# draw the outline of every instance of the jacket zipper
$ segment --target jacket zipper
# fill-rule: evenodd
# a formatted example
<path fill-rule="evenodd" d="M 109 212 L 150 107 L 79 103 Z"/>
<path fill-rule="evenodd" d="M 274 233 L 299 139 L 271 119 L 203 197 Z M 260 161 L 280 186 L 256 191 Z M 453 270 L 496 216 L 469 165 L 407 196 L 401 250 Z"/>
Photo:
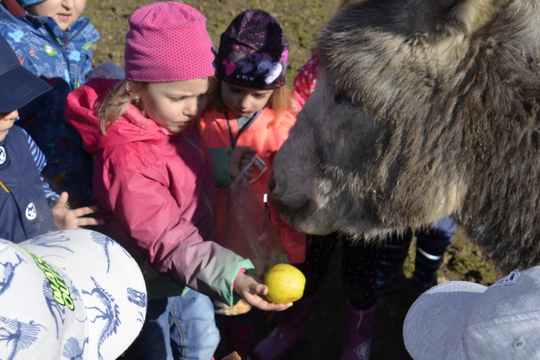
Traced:
<path fill-rule="evenodd" d="M 10 191 L 1 180 L 0 182 L 0 186 L 8 193 L 10 193 Z"/>

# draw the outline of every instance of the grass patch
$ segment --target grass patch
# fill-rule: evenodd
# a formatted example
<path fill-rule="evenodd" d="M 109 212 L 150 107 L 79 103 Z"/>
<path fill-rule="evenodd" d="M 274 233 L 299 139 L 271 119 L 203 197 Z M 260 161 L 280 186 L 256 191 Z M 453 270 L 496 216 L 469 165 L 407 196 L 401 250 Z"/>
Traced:
<path fill-rule="evenodd" d="M 485 258 L 482 254 L 478 246 L 472 243 L 461 243 L 456 245 L 452 244 L 449 249 L 449 253 L 451 257 L 448 263 L 449 268 L 468 281 L 485 284 L 492 284 L 498 279 L 499 275 L 492 262 Z"/>

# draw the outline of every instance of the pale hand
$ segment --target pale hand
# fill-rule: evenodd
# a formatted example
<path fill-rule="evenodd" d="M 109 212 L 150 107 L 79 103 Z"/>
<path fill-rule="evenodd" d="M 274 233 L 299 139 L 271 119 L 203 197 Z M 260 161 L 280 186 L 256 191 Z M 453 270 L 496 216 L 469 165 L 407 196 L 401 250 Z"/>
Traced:
<path fill-rule="evenodd" d="M 283 311 L 293 305 L 293 303 L 278 304 L 269 302 L 265 297 L 268 292 L 268 287 L 261 283 L 256 277 L 240 272 L 235 279 L 234 291 L 239 295 L 248 303 L 253 306 L 265 311 Z"/>
<path fill-rule="evenodd" d="M 95 213 L 97 210 L 96 206 L 77 208 L 79 209 L 72 210 L 66 207 L 69 196 L 67 192 L 62 192 L 59 199 L 51 209 L 51 213 L 54 221 L 55 226 L 58 230 L 79 229 L 84 226 L 95 225 L 103 225 L 104 221 L 103 220 L 90 217 L 83 217 L 89 214 Z"/>

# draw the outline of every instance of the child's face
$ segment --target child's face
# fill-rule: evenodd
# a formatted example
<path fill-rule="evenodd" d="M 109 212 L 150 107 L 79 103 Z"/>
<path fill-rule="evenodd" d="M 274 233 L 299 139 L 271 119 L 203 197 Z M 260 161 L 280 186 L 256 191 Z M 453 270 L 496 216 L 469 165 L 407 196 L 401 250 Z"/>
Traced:
<path fill-rule="evenodd" d="M 6 138 L 6 134 L 9 129 L 13 126 L 15 120 L 16 120 L 19 115 L 17 110 L 7 113 L 0 113 L 0 141 L 2 141 Z"/>
<path fill-rule="evenodd" d="M 223 102 L 227 107 L 230 110 L 238 117 L 245 116 L 259 111 L 265 107 L 274 91 L 273 89 L 269 90 L 264 90 L 240 86 L 222 82 L 221 93 Z"/>
<path fill-rule="evenodd" d="M 163 127 L 174 133 L 179 133 L 189 128 L 199 113 L 203 109 L 206 104 L 206 97 L 209 84 L 207 78 L 201 78 L 189 80 L 172 82 L 154 83 L 150 83 L 146 89 L 141 94 L 131 94 L 139 97 L 147 117 L 148 117 Z"/>
<path fill-rule="evenodd" d="M 72 25 L 81 15 L 85 7 L 86 0 L 45 0 L 43 2 L 31 5 L 26 8 L 29 13 L 38 16 L 47 16 L 53 18 L 62 30 L 66 31 L 68 27 Z"/>

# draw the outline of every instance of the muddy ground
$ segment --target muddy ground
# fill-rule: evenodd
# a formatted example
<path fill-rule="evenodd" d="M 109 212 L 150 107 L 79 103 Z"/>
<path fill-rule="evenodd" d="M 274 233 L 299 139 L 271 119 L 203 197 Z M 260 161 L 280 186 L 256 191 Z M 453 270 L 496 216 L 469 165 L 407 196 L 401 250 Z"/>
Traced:
<path fill-rule="evenodd" d="M 208 18 L 207 27 L 215 45 L 218 45 L 219 37 L 236 14 L 248 8 L 260 8 L 268 11 L 280 21 L 290 42 L 290 54 L 287 75 L 289 85 L 299 69 L 310 56 L 317 32 L 336 10 L 341 0 L 195 0 L 186 2 L 201 11 Z M 328 360 L 339 359 L 345 324 L 345 297 L 341 282 L 339 266 L 340 262 L 340 249 L 336 249 L 332 261 L 332 266 L 320 290 L 319 295 L 313 310 L 307 321 L 304 340 L 286 355 L 284 359 L 297 360 Z M 123 67 L 123 50 L 125 34 L 128 28 L 127 19 L 136 8 L 152 3 L 147 0 L 88 0 L 85 12 L 101 33 L 102 38 L 94 47 L 94 66 L 110 60 Z M 371 359 L 409 359 L 403 344 L 401 332 L 402 324 L 407 310 L 414 300 L 409 281 L 404 289 L 393 294 L 381 296 L 378 301 L 378 308 L 375 320 L 373 345 Z M 455 280 L 466 280 L 488 285 L 492 283 L 500 276 L 484 258 L 478 248 L 467 239 L 460 231 L 449 248 L 439 272 L 440 281 Z M 254 343 L 266 337 L 278 320 L 278 315 L 265 313 L 258 316 Z M 414 265 L 411 257 L 405 264 L 405 274 L 410 278 Z M 217 360 L 224 355 L 223 343 L 216 355 Z"/>

